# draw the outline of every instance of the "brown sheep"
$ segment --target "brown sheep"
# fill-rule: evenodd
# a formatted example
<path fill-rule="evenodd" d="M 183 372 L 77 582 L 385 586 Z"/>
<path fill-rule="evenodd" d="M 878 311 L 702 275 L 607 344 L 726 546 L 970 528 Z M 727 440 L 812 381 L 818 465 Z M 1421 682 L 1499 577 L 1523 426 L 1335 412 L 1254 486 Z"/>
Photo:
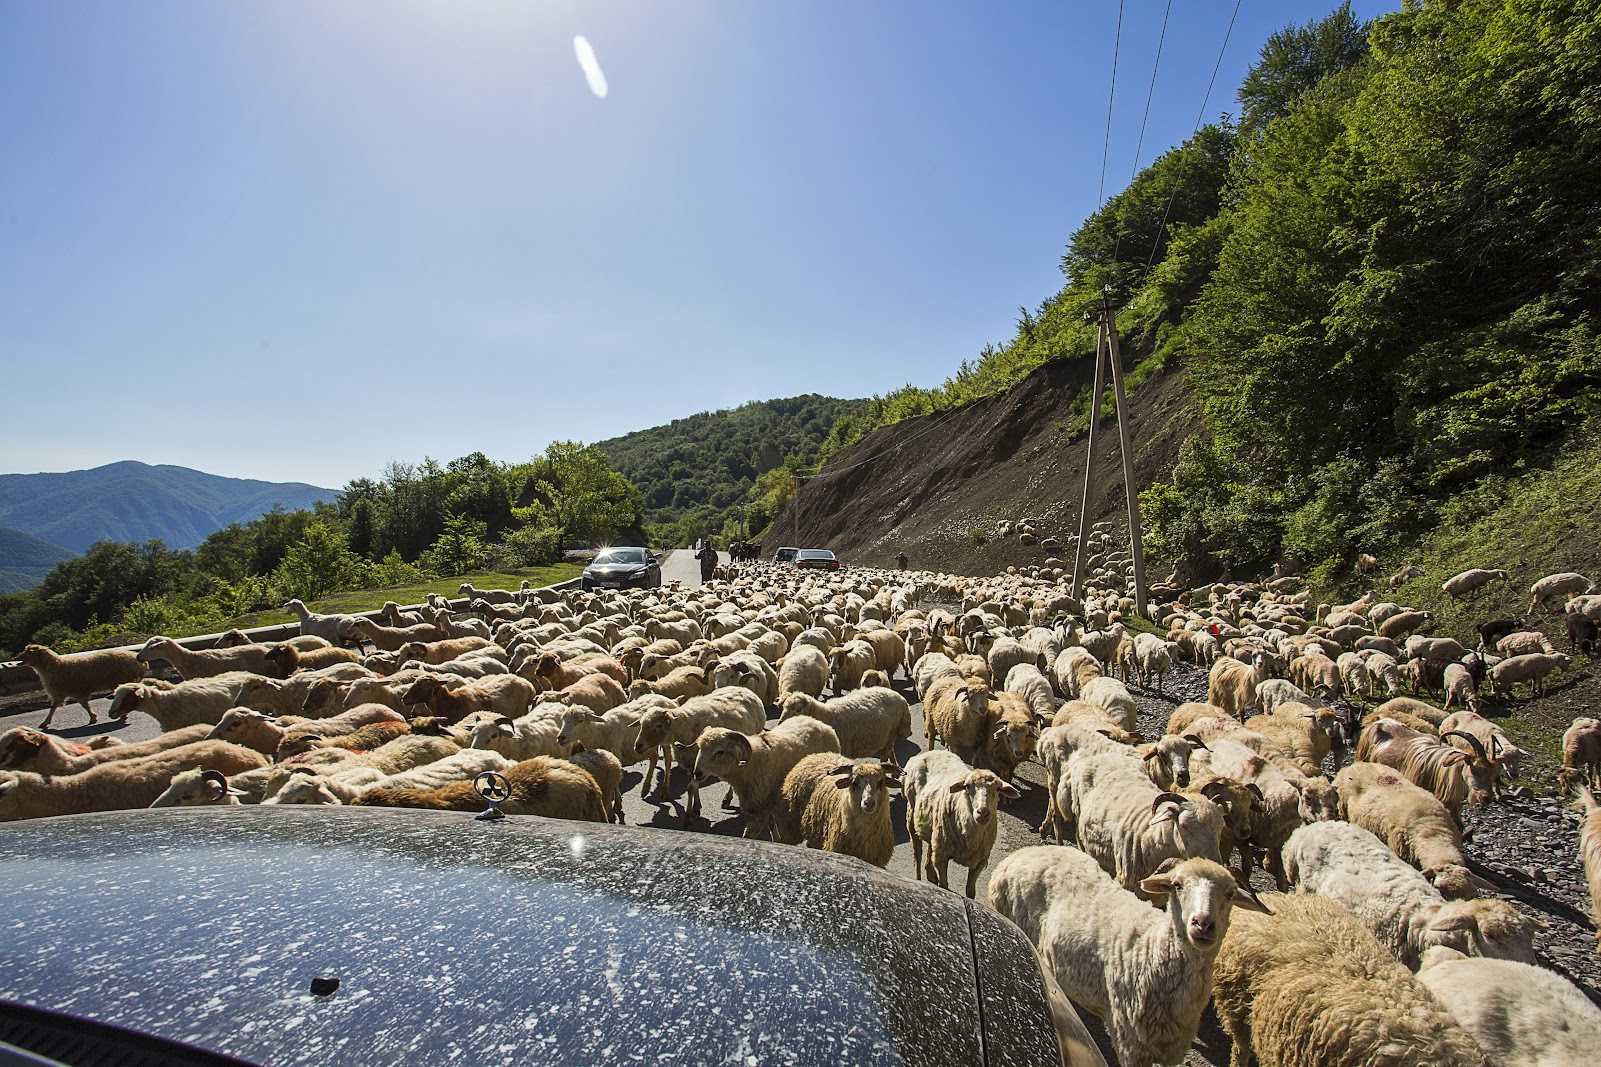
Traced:
<path fill-rule="evenodd" d="M 33 670 L 51 701 L 51 707 L 39 729 L 47 729 L 61 704 L 77 702 L 88 712 L 92 724 L 98 718 L 88 702 L 94 695 L 111 691 L 123 684 L 137 681 L 144 676 L 144 666 L 135 655 L 124 650 L 112 649 L 61 655 L 42 645 L 30 644 L 22 652 L 20 660 Z"/>
<path fill-rule="evenodd" d="M 510 786 L 511 797 L 499 806 L 506 814 L 523 814 L 595 822 L 608 822 L 606 805 L 599 786 L 591 774 L 568 761 L 549 757 L 538 757 L 515 764 L 503 772 Z M 353 805 L 421 808 L 473 812 L 484 811 L 489 805 L 477 792 L 472 781 L 462 780 L 434 790 L 378 788 L 369 789 L 352 801 Z"/>

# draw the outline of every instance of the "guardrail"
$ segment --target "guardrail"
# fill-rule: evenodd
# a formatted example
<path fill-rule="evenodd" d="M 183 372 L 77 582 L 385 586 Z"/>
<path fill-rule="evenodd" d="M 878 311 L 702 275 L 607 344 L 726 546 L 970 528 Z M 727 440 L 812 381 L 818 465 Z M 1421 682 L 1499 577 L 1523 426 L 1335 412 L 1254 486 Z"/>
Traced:
<path fill-rule="evenodd" d="M 0 661 L 0 694 L 8 694 L 25 689 L 38 688 L 40 683 L 37 677 L 28 665 L 19 661 Z M 300 635 L 300 622 L 290 622 L 239 631 L 257 643 L 272 643 Z M 224 633 L 215 633 L 177 639 L 177 643 L 185 649 L 199 650 L 213 647 Z M 579 587 L 582 579 L 574 578 L 563 582 L 531 590 L 531 592 L 550 591 L 558 592 Z M 446 599 L 452 611 L 464 611 L 469 605 L 469 598 Z M 350 613 L 355 617 L 387 622 L 381 611 Z M 138 652 L 144 645 L 121 646 L 127 651 Z M 401 610 L 415 610 L 423 605 L 406 605 Z"/>

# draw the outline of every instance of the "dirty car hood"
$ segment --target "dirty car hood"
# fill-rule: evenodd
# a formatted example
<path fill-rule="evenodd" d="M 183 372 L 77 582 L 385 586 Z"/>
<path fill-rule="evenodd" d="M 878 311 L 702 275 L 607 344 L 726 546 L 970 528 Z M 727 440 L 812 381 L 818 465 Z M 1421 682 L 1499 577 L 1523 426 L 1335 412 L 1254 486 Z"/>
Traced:
<path fill-rule="evenodd" d="M 101 1020 L 267 1064 L 498 1062 L 871 1063 L 964 1064 L 1055 1059 L 1049 1027 L 1006 1019 L 1009 1045 L 985 1048 L 969 904 L 953 894 L 904 882 L 845 857 L 758 842 L 524 817 L 484 824 L 457 812 L 236 807 L 85 815 L 0 826 L 0 998 Z M 991 1013 L 1038 1011 L 1003 944 L 995 984 L 1008 1002 Z M 316 976 L 340 980 L 332 996 L 310 994 Z"/>

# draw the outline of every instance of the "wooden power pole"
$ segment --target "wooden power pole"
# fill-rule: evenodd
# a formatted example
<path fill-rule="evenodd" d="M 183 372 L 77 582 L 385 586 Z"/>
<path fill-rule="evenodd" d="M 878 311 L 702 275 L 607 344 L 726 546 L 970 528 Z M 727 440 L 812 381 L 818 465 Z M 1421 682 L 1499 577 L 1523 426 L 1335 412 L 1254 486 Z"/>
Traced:
<path fill-rule="evenodd" d="M 1090 518 L 1095 497 L 1094 468 L 1099 446 L 1097 429 L 1099 423 L 1105 364 L 1110 363 L 1113 388 L 1126 495 L 1135 591 L 1136 612 L 1144 617 L 1147 610 L 1141 517 L 1135 480 L 1127 411 L 1116 328 L 1108 297 L 1104 293 L 1095 357 L 1093 388 L 1089 412 L 1090 423 L 1078 542 L 1073 573 L 1072 593 L 1075 598 L 1081 598 L 1086 545 L 1091 527 Z"/>

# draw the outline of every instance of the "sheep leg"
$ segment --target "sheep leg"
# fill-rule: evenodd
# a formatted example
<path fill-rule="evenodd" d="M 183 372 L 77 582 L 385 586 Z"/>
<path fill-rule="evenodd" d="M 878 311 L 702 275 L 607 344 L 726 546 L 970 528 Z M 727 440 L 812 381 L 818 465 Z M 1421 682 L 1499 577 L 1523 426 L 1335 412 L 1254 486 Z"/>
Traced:
<path fill-rule="evenodd" d="M 96 713 L 90 705 L 87 699 L 78 700 L 78 702 L 88 714 L 90 724 L 94 724 L 98 722 L 98 718 Z"/>
<path fill-rule="evenodd" d="M 969 867 L 966 885 L 966 894 L 969 899 L 975 899 L 977 882 L 983 866 Z"/>
<path fill-rule="evenodd" d="M 914 855 L 913 867 L 914 875 L 914 881 L 923 881 L 922 852 L 922 843 L 913 825 L 908 812 L 908 835 Z"/>
<path fill-rule="evenodd" d="M 38 728 L 42 730 L 49 728 L 54 716 L 61 704 L 53 699 L 51 707 L 45 719 Z"/>
<path fill-rule="evenodd" d="M 645 799 L 650 794 L 651 783 L 657 767 L 660 752 L 659 748 L 652 750 L 647 769 L 641 785 L 641 798 Z"/>

